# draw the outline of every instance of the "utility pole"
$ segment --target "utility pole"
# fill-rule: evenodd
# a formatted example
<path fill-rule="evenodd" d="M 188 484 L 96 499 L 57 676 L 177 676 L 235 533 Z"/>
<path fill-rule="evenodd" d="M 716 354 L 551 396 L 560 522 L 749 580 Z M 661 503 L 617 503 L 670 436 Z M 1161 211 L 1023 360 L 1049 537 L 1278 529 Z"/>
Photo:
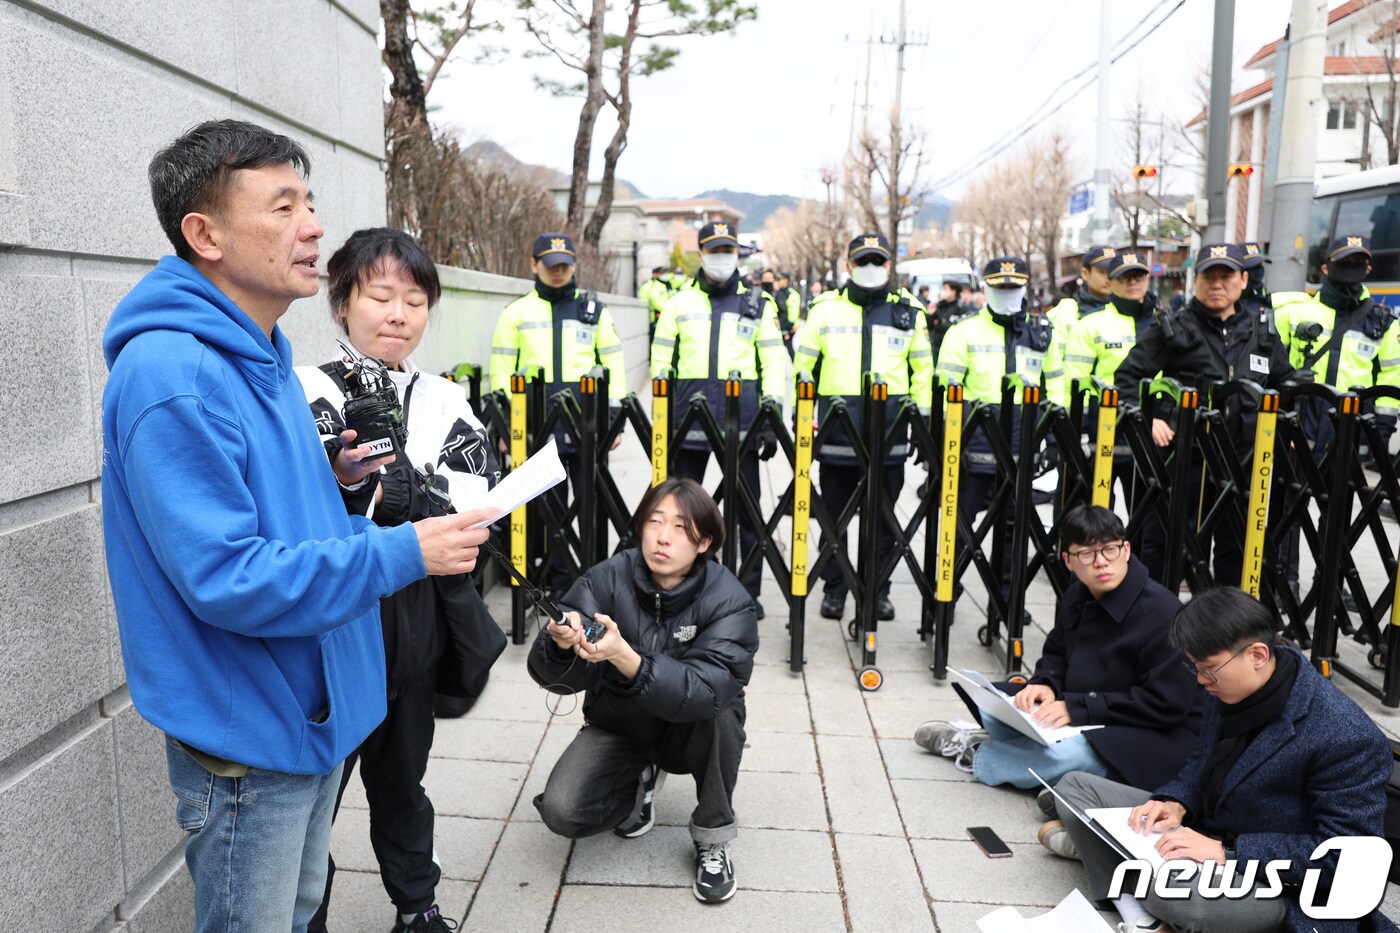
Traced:
<path fill-rule="evenodd" d="M 1110 0 L 1100 0 L 1100 19 L 1098 81 L 1098 105 L 1096 143 L 1096 162 L 1094 175 L 1092 213 L 1089 228 L 1089 239 L 1092 244 L 1106 244 L 1110 234 L 1111 220 L 1110 120 L 1111 91 L 1110 80 L 1111 63 L 1110 12 Z"/>
<path fill-rule="evenodd" d="M 1215 0 L 1207 149 L 1206 182 L 1209 215 L 1204 241 L 1211 244 L 1225 241 L 1227 167 L 1231 116 L 1230 111 L 1235 0 Z"/>
<path fill-rule="evenodd" d="M 903 213 L 905 196 L 902 176 L 903 146 L 902 105 L 902 88 L 905 65 L 905 49 L 912 45 L 918 46 L 927 44 L 926 40 L 912 41 L 908 39 L 906 17 L 906 0 L 899 0 L 898 32 L 893 40 L 881 39 L 883 43 L 896 45 L 896 68 L 894 102 L 891 114 L 891 135 L 890 142 L 888 208 L 887 215 L 889 228 L 887 234 L 891 248 L 898 257 L 899 228 Z"/>
<path fill-rule="evenodd" d="M 1276 49 L 1269 122 L 1267 131 L 1262 200 L 1259 223 L 1260 238 L 1267 240 L 1272 232 L 1274 203 L 1274 190 L 1277 179 L 1283 117 L 1287 96 L 1286 91 L 1291 29 L 1291 23 Z"/>
<path fill-rule="evenodd" d="M 1303 289 L 1306 278 L 1306 232 L 1310 215 L 1315 173 L 1319 121 L 1313 108 L 1322 105 L 1322 84 L 1328 10 L 1327 0 L 1294 0 L 1289 28 L 1291 36 L 1287 72 L 1287 84 L 1277 163 L 1277 178 L 1273 192 L 1273 211 L 1269 251 L 1274 263 L 1269 275 L 1271 289 L 1275 291 Z"/>

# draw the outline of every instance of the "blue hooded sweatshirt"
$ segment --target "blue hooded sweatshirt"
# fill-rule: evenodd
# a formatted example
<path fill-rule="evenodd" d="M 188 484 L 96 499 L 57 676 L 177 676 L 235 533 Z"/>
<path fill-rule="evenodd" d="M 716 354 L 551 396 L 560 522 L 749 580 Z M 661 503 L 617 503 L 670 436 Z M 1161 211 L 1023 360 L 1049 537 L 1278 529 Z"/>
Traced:
<path fill-rule="evenodd" d="M 145 719 L 190 747 L 253 767 L 298 774 L 328 774 L 380 723 L 386 712 L 385 672 L 378 601 L 426 574 L 413 525 L 381 527 L 347 514 L 293 366 L 291 345 L 277 327 L 271 337 L 191 264 L 169 256 L 139 282 L 114 311 L 102 342 L 110 374 L 103 401 L 104 458 L 102 483 L 106 553 L 127 677 L 136 707 Z"/>

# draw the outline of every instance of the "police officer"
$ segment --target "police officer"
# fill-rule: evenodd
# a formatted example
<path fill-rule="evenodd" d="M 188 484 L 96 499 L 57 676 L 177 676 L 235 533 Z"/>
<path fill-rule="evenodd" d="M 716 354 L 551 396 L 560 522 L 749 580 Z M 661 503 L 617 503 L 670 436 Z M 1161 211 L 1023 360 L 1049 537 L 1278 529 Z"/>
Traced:
<path fill-rule="evenodd" d="M 1166 312 L 1149 326 L 1118 368 L 1116 381 L 1122 405 L 1141 405 L 1139 383 L 1160 374 L 1205 393 L 1215 384 L 1244 378 L 1277 389 L 1294 373 L 1283 343 L 1276 336 L 1270 310 L 1262 305 L 1251 312 L 1240 301 L 1248 281 L 1243 248 L 1237 244 L 1206 244 L 1197 254 L 1194 298 L 1179 311 Z M 1214 534 L 1214 581 L 1221 585 L 1240 585 L 1243 529 L 1235 523 L 1221 523 Z M 1165 565 L 1165 530 L 1154 514 L 1144 523 L 1142 557 L 1154 579 L 1161 582 Z M 1253 404 L 1242 398 L 1225 410 L 1227 429 L 1238 445 L 1251 445 L 1254 434 Z M 1152 406 L 1151 431 L 1153 440 L 1160 448 L 1170 445 L 1176 434 L 1176 412 L 1164 403 Z M 1173 494 L 1186 494 L 1190 502 L 1201 501 L 1200 470 L 1193 466 L 1191 488 Z M 1200 462 L 1200 453 L 1192 452 L 1193 461 Z"/>
<path fill-rule="evenodd" d="M 964 403 L 992 406 L 994 423 L 999 425 L 1003 377 L 1016 374 L 1028 385 L 1040 385 L 1045 358 L 1055 334 L 1049 316 L 1029 314 L 1027 296 L 1029 266 L 1021 257 L 997 257 L 988 262 L 983 271 L 987 306 L 948 329 L 940 348 L 936 371 L 942 381 L 964 385 Z M 985 432 L 978 430 L 966 442 L 961 469 L 959 508 L 969 525 L 987 506 L 998 483 L 999 468 Z M 1002 578 L 1003 599 L 1009 597 L 1011 567 L 993 568 Z M 1011 451 L 1018 450 L 1020 415 L 1012 420 Z M 1001 533 L 1009 540 L 1011 526 L 1009 510 Z M 1012 396 L 1016 405 L 1022 403 L 1019 391 Z"/>
<path fill-rule="evenodd" d="M 879 233 L 858 235 L 849 245 L 847 255 L 848 281 L 842 289 L 826 292 L 814 300 L 800 338 L 794 366 L 799 373 L 818 373 L 818 422 L 830 411 L 832 399 L 844 398 L 857 431 L 863 431 L 863 373 L 880 373 L 888 387 L 887 423 L 892 422 L 904 400 L 911 397 L 925 418 L 931 407 L 933 363 L 923 308 L 910 293 L 891 282 L 892 256 L 887 240 Z M 862 477 L 852 442 L 843 432 L 831 434 L 816 453 L 820 467 L 820 493 L 826 513 L 834 519 L 846 508 Z M 824 597 L 819 611 L 824 618 L 841 619 L 848 588 L 834 559 L 823 566 Z M 894 442 L 884 463 L 882 480 L 886 497 L 895 502 L 904 484 L 904 462 L 910 453 L 906 435 Z M 882 621 L 895 618 L 887 581 L 878 594 L 877 615 Z M 894 537 L 886 530 L 879 534 L 876 560 L 882 564 L 894 548 Z M 847 536 L 842 533 L 839 547 L 847 548 Z"/>
<path fill-rule="evenodd" d="M 1242 295 L 1241 300 L 1246 309 L 1253 311 L 1262 306 L 1273 308 L 1277 306 L 1268 290 L 1266 281 L 1267 265 L 1271 262 L 1258 242 L 1248 241 L 1240 244 L 1244 257 L 1244 265 L 1248 280 Z"/>
<path fill-rule="evenodd" d="M 651 278 L 640 286 L 637 297 L 645 303 L 649 309 L 649 332 L 653 333 L 662 308 L 674 291 L 665 277 L 667 270 L 665 266 L 657 266 L 652 269 Z"/>
<path fill-rule="evenodd" d="M 493 333 L 489 383 L 492 390 L 509 392 L 512 373 L 540 371 L 546 384 L 546 398 L 566 389 L 577 394 L 579 380 L 600 364 L 609 370 L 609 401 L 612 408 L 619 408 L 627 390 L 622 347 L 611 312 L 593 292 L 580 289 L 575 283 L 576 255 L 573 239 L 566 233 L 552 232 L 539 235 L 532 244 L 531 263 L 536 287 L 504 308 Z M 557 436 L 561 455 L 576 491 L 580 481 L 593 481 L 576 474 L 578 459 L 573 440 L 560 431 Z M 555 590 L 565 589 L 571 582 L 565 561 L 557 554 L 547 575 L 548 585 Z M 613 449 L 622 441 L 620 436 L 613 441 Z M 502 452 L 509 450 L 502 441 Z"/>
<path fill-rule="evenodd" d="M 1391 309 L 1374 301 L 1363 281 L 1371 272 L 1369 240 L 1362 236 L 1339 236 L 1328 246 L 1327 261 L 1322 264 L 1323 282 L 1317 294 L 1308 300 L 1284 305 L 1277 313 L 1277 329 L 1294 368 L 1310 374 L 1310 380 L 1328 385 L 1342 392 L 1381 384 L 1400 386 L 1400 325 Z M 1301 414 L 1303 425 L 1318 454 L 1330 444 L 1332 430 L 1323 405 L 1306 405 Z"/>
<path fill-rule="evenodd" d="M 1107 272 L 1111 293 L 1111 301 L 1069 325 L 1063 357 L 1063 371 L 1060 377 L 1052 379 L 1047 375 L 1047 395 L 1051 402 L 1069 408 L 1075 380 L 1085 383 L 1095 377 L 1110 385 L 1115 384 L 1118 367 L 1155 319 L 1154 313 L 1158 305 L 1158 296 L 1151 288 L 1149 269 L 1138 252 L 1130 250 L 1118 252 L 1108 265 Z M 1129 447 L 1119 439 L 1115 445 L 1113 471 L 1126 493 L 1132 485 L 1133 467 Z M 1090 438 L 1096 436 L 1096 415 L 1089 420 Z"/>
<path fill-rule="evenodd" d="M 1073 322 L 1103 308 L 1111 299 L 1111 287 L 1108 271 L 1119 253 L 1112 246 L 1089 246 L 1082 259 L 1079 287 L 1073 296 L 1063 298 L 1046 313 L 1055 329 L 1056 347 L 1047 362 L 1046 380 L 1058 379 L 1062 374 L 1061 368 L 1065 344 Z"/>
<path fill-rule="evenodd" d="M 790 278 L 786 272 L 775 272 L 770 269 L 763 272 L 760 280 L 762 289 L 773 297 L 777 311 L 777 322 L 788 356 L 792 358 L 794 351 L 792 341 L 801 313 L 801 297 L 790 285 Z"/>
<path fill-rule="evenodd" d="M 780 399 L 787 384 L 787 357 L 778 327 L 776 304 L 767 293 L 739 282 L 737 225 L 713 221 L 700 229 L 698 237 L 702 267 L 695 280 L 675 294 L 662 311 L 651 346 L 651 370 L 657 377 L 674 370 L 676 418 L 680 419 L 695 393 L 703 394 L 716 419 L 722 421 L 725 406 L 724 383 L 731 371 L 738 371 L 741 380 L 740 423 L 745 431 L 757 415 L 761 395 Z M 679 442 L 674 457 L 676 473 L 702 482 L 712 449 L 702 429 L 693 427 Z M 759 451 L 752 450 L 740 460 L 740 481 L 747 485 L 755 500 L 760 496 L 758 459 L 769 460 L 778 448 L 772 431 L 763 431 Z M 740 536 L 743 554 L 756 548 L 760 531 L 741 513 Z M 761 587 L 762 563 L 742 581 L 755 600 L 760 619 L 765 614 L 757 599 Z"/>
<path fill-rule="evenodd" d="M 960 300 L 960 289 L 966 287 L 953 280 L 944 280 L 941 286 L 939 298 L 933 307 L 929 309 L 928 320 L 932 350 L 936 360 L 943 337 L 951 326 L 975 314 L 978 310 L 969 303 Z"/>

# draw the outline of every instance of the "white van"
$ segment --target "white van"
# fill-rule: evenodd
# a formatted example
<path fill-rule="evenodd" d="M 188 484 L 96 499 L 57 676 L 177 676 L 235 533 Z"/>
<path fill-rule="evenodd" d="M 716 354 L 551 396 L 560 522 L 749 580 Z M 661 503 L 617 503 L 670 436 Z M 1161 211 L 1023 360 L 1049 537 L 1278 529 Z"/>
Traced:
<path fill-rule="evenodd" d="M 959 258 L 925 258 L 906 260 L 896 264 L 896 273 L 907 282 L 906 286 L 910 292 L 917 295 L 919 288 L 925 285 L 929 286 L 930 303 L 936 303 L 941 288 L 945 281 L 951 281 L 960 287 L 965 284 L 977 287 L 977 277 L 969 262 Z"/>

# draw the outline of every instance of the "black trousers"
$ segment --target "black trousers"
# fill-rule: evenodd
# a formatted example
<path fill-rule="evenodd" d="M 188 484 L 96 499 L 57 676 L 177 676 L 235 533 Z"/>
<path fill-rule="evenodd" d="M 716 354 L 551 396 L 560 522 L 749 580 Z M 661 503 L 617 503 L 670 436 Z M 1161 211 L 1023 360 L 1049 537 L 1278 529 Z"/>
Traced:
<path fill-rule="evenodd" d="M 1210 561 L 1215 585 L 1240 586 L 1243 565 L 1243 531 L 1238 522 L 1228 516 L 1216 525 L 1215 531 L 1201 542 Z M 1154 508 L 1144 523 L 1142 531 L 1142 553 L 1139 557 L 1147 566 L 1151 578 L 1162 583 L 1166 564 L 1166 528 Z M 1206 499 L 1202 500 L 1202 477 L 1200 463 L 1193 461 L 1190 471 L 1190 480 L 1185 491 L 1188 502 L 1188 521 L 1193 528 L 1199 517 L 1211 509 L 1215 498 L 1212 485 L 1206 487 Z M 1182 491 L 1174 490 L 1172 495 L 1179 495 Z"/>
<path fill-rule="evenodd" d="M 433 857 L 434 810 L 422 784 L 434 735 L 435 676 L 426 676 L 408 686 L 398 697 L 389 700 L 386 718 L 345 761 L 336 808 L 337 813 L 357 761 L 370 809 L 370 837 L 386 892 L 399 913 L 422 913 L 435 903 L 435 891 L 441 872 Z M 320 908 L 308 926 L 309 933 L 324 933 L 335 870 L 334 859 L 329 857 L 326 891 Z"/>
<path fill-rule="evenodd" d="M 696 782 L 697 804 L 691 816 L 690 832 L 696 843 L 727 843 L 738 834 L 732 801 L 746 736 L 744 729 L 746 710 L 742 695 L 720 711 L 714 720 L 689 723 L 669 723 L 655 742 L 644 742 L 591 725 L 584 725 L 551 772 L 544 791 L 532 801 L 546 825 L 555 833 L 572 839 L 594 835 L 616 828 L 640 809 L 639 779 L 643 770 L 651 764 L 670 774 L 691 774 Z"/>
<path fill-rule="evenodd" d="M 965 469 L 960 472 L 958 507 L 960 515 L 971 528 L 975 527 L 976 516 L 987 509 L 1001 478 L 998 474 L 975 472 Z M 983 548 L 992 564 L 993 573 L 1000 578 L 1002 600 L 1009 599 L 1012 581 L 1010 556 L 1013 528 L 1011 510 L 1008 506 L 998 527 L 992 530 L 984 540 Z M 1002 562 L 999 567 L 995 559 L 995 542 L 999 535 L 1002 541 Z M 967 543 L 959 537 L 956 550 L 960 560 Z M 956 589 L 955 600 L 963 592 L 960 584 Z"/>
<path fill-rule="evenodd" d="M 674 452 L 675 475 L 691 478 L 702 483 L 712 453 L 709 449 L 695 450 L 681 448 Z M 760 501 L 759 462 L 756 451 L 739 460 L 739 481 L 747 486 L 755 501 Z M 758 546 L 761 530 L 747 519 L 747 513 L 740 511 L 740 563 Z M 754 570 L 744 576 L 741 581 L 747 591 L 756 598 L 760 594 L 763 565 L 761 561 Z M 737 501 L 733 503 L 726 503 L 726 508 L 740 508 Z"/>
<path fill-rule="evenodd" d="M 863 473 L 859 466 L 845 466 L 822 463 L 820 469 L 820 494 L 824 508 L 832 521 L 836 520 L 855 494 Z M 884 497 L 891 502 L 897 501 L 905 482 L 905 467 L 902 463 L 884 466 L 882 478 Z M 837 561 L 833 559 L 824 564 L 822 575 L 825 594 L 845 598 L 849 590 Z M 892 532 L 881 523 L 878 527 L 875 559 L 882 566 L 894 549 L 895 541 Z M 840 535 L 838 547 L 843 552 L 847 552 L 849 534 L 844 529 Z M 890 584 L 887 579 L 878 590 L 881 596 L 889 596 Z M 859 526 L 853 517 L 852 523 L 858 531 Z M 863 502 L 856 514 L 863 513 Z"/>

